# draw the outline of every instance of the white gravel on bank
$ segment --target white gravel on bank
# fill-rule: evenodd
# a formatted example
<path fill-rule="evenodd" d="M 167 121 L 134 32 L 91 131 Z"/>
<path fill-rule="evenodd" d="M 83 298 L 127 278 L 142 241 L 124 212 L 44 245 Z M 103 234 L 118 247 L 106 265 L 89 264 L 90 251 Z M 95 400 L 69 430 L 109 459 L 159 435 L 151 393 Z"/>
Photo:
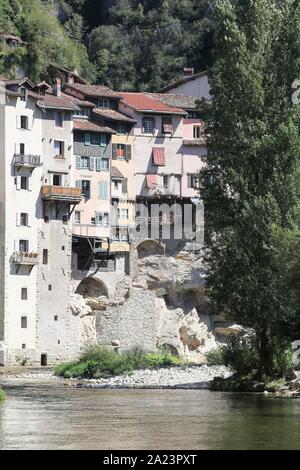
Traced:
<path fill-rule="evenodd" d="M 119 376 L 107 379 L 88 379 L 80 381 L 76 386 L 91 388 L 197 388 L 203 389 L 207 388 L 214 377 L 218 376 L 227 377 L 231 375 L 228 369 L 223 366 L 212 366 L 202 365 L 200 366 L 191 366 L 184 368 L 173 367 L 154 370 L 149 369 L 143 370 L 138 370 L 129 375 Z"/>
<path fill-rule="evenodd" d="M 138 370 L 131 374 L 113 377 L 106 379 L 101 378 L 97 379 L 66 379 L 55 376 L 52 370 L 43 371 L 39 369 L 15 373 L 11 371 L 9 375 L 2 375 L 2 378 L 8 380 L 16 380 L 19 382 L 41 384 L 48 383 L 87 388 L 109 388 L 113 389 L 130 388 L 191 388 L 203 389 L 208 388 L 211 381 L 217 376 L 227 377 L 231 374 L 225 366 L 219 366 L 196 365 L 182 368 L 180 367 L 171 367 L 167 368 Z"/>

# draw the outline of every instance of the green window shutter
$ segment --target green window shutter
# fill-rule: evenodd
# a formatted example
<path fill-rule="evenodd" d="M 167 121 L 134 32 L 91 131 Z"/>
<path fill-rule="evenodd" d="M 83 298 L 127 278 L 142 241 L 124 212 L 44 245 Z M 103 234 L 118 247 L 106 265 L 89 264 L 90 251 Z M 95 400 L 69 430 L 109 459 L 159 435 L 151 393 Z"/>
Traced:
<path fill-rule="evenodd" d="M 106 139 L 106 135 L 104 134 L 100 134 L 100 146 L 105 147 L 106 147 L 107 144 Z"/>
<path fill-rule="evenodd" d="M 108 189 L 107 182 L 105 181 L 100 181 L 99 184 L 99 198 L 102 199 L 107 199 L 108 197 Z"/>
<path fill-rule="evenodd" d="M 112 159 L 117 159 L 117 144 L 112 144 Z"/>
<path fill-rule="evenodd" d="M 91 139 L 90 133 L 85 133 L 84 138 L 85 136 L 85 145 L 90 145 Z"/>
<path fill-rule="evenodd" d="M 94 171 L 95 169 L 95 159 L 94 157 L 90 157 L 89 162 L 89 167 L 90 171 Z"/>
<path fill-rule="evenodd" d="M 98 157 L 96 159 L 96 171 L 101 171 L 101 159 L 102 158 Z"/>
<path fill-rule="evenodd" d="M 81 158 L 80 156 L 76 156 L 76 167 L 77 169 L 81 169 Z"/>
<path fill-rule="evenodd" d="M 131 160 L 131 145 L 125 145 L 125 159 L 127 160 Z"/>

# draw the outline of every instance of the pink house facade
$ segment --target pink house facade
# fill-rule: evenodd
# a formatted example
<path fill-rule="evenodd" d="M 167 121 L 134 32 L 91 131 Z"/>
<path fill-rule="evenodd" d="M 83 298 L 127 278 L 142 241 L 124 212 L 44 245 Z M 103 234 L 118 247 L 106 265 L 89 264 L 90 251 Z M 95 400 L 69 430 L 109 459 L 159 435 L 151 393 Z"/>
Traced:
<path fill-rule="evenodd" d="M 192 198 L 199 197 L 199 188 L 195 177 L 202 168 L 204 164 L 203 161 L 203 157 L 206 153 L 205 141 L 203 135 L 203 121 L 199 119 L 183 119 L 183 132 L 182 155 L 183 160 L 182 171 L 182 198 Z"/>

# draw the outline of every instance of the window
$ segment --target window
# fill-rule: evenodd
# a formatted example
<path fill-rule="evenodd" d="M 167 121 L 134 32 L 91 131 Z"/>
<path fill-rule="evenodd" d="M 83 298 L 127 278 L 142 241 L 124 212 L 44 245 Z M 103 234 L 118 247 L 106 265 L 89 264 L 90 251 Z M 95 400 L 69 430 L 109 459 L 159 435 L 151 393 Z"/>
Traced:
<path fill-rule="evenodd" d="M 21 176 L 21 189 L 27 190 L 28 188 L 28 178 L 24 176 Z"/>
<path fill-rule="evenodd" d="M 65 246 L 63 246 L 61 247 L 62 251 L 65 251 Z"/>
<path fill-rule="evenodd" d="M 88 157 L 81 157 L 81 169 L 89 169 L 90 158 Z"/>
<path fill-rule="evenodd" d="M 150 134 L 152 134 L 154 130 L 154 118 L 150 117 L 144 117 L 142 121 L 142 123 L 143 133 Z"/>
<path fill-rule="evenodd" d="M 26 348 L 26 344 L 23 343 L 22 345 L 22 349 L 25 350 Z"/>
<path fill-rule="evenodd" d="M 201 126 L 199 125 L 195 126 L 193 126 L 193 138 L 196 139 L 200 139 L 201 137 Z"/>
<path fill-rule="evenodd" d="M 50 283 L 48 286 L 48 291 L 52 291 L 52 286 Z"/>
<path fill-rule="evenodd" d="M 97 218 L 93 217 L 91 219 L 91 225 L 96 225 L 96 219 Z"/>
<path fill-rule="evenodd" d="M 48 249 L 43 249 L 43 265 L 47 265 L 48 263 Z"/>
<path fill-rule="evenodd" d="M 106 171 L 110 170 L 109 169 L 109 159 L 105 158 L 102 158 L 101 161 L 101 170 Z"/>
<path fill-rule="evenodd" d="M 49 216 L 44 215 L 46 216 L 44 216 L 44 221 L 45 223 L 49 223 Z"/>
<path fill-rule="evenodd" d="M 19 251 L 25 253 L 23 252 L 28 252 L 29 250 L 29 244 L 28 240 L 19 240 Z"/>
<path fill-rule="evenodd" d="M 70 217 L 66 214 L 65 213 L 62 217 L 62 220 L 64 224 L 68 224 L 69 218 Z"/>
<path fill-rule="evenodd" d="M 79 108 L 81 109 L 74 112 L 74 116 L 89 117 L 91 112 L 89 108 Z"/>
<path fill-rule="evenodd" d="M 28 129 L 28 117 L 23 115 L 21 117 L 21 129 Z"/>
<path fill-rule="evenodd" d="M 120 218 L 122 219 L 126 219 L 127 221 L 128 217 L 128 209 L 121 209 L 120 212 Z"/>
<path fill-rule="evenodd" d="M 28 224 L 28 214 L 26 213 L 20 213 L 20 225 L 23 226 L 27 226 Z"/>
<path fill-rule="evenodd" d="M 188 182 L 187 183 L 187 187 L 189 188 L 193 188 L 191 189 L 197 188 L 197 176 L 194 174 L 188 174 L 187 177 Z"/>
<path fill-rule="evenodd" d="M 55 315 L 54 317 L 54 321 L 58 321 L 58 315 Z"/>
<path fill-rule="evenodd" d="M 25 154 L 25 144 L 24 143 L 20 143 L 20 154 L 23 155 Z"/>
<path fill-rule="evenodd" d="M 23 329 L 27 328 L 27 318 L 26 316 L 22 316 L 21 319 L 21 328 Z"/>
<path fill-rule="evenodd" d="M 109 221 L 109 214 L 107 213 L 96 213 L 96 225 L 102 226 L 104 227 L 108 227 Z"/>
<path fill-rule="evenodd" d="M 162 133 L 166 134 L 168 133 L 172 133 L 173 131 L 172 116 L 163 116 L 162 119 Z"/>
<path fill-rule="evenodd" d="M 27 96 L 27 92 L 26 88 L 22 87 L 20 90 L 21 96 L 21 101 L 26 101 Z"/>
<path fill-rule="evenodd" d="M 163 178 L 163 185 L 165 189 L 168 189 L 169 187 L 169 177 L 168 175 L 164 175 Z"/>
<path fill-rule="evenodd" d="M 91 190 L 90 191 L 91 186 L 91 182 L 88 180 L 83 180 L 81 181 L 82 195 L 86 198 L 90 198 L 90 194 Z"/>
<path fill-rule="evenodd" d="M 54 143 L 54 156 L 57 158 L 63 158 L 64 156 L 64 142 L 62 141 L 55 140 Z"/>
<path fill-rule="evenodd" d="M 53 177 L 53 186 L 62 186 L 62 175 L 56 174 L 54 174 Z"/>
<path fill-rule="evenodd" d="M 54 113 L 55 121 L 55 126 L 58 127 L 63 127 L 63 112 L 57 111 Z"/>
<path fill-rule="evenodd" d="M 28 293 L 27 288 L 21 288 L 21 300 L 27 300 L 28 296 Z"/>
<path fill-rule="evenodd" d="M 125 124 L 123 123 L 119 123 L 117 127 L 117 130 L 118 134 L 122 134 L 123 135 L 127 133 L 127 129 Z"/>
<path fill-rule="evenodd" d="M 128 239 L 128 234 L 127 229 L 121 229 L 119 233 L 120 239 L 122 241 L 126 241 L 127 243 Z"/>
<path fill-rule="evenodd" d="M 123 157 L 125 157 L 125 145 L 123 144 L 117 144 L 117 157 L 125 158 Z"/>
<path fill-rule="evenodd" d="M 81 222 L 81 215 L 80 211 L 75 211 L 75 217 L 74 215 L 75 220 L 75 224 L 80 224 Z"/>
<path fill-rule="evenodd" d="M 105 98 L 98 98 L 98 107 L 101 108 L 109 108 L 109 99 Z"/>

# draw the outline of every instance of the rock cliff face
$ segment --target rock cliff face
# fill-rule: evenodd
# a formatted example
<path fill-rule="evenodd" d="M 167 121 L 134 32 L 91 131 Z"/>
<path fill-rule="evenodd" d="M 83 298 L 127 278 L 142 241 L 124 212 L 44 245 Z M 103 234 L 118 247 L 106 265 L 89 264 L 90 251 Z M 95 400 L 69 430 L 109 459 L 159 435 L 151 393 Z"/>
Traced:
<path fill-rule="evenodd" d="M 204 292 L 205 277 L 202 267 L 201 258 L 198 254 L 181 251 L 173 256 L 168 256 L 161 254 L 145 254 L 139 259 L 136 252 L 132 262 L 134 264 L 131 276 L 124 276 L 117 285 L 113 296 L 105 295 L 105 288 L 97 282 L 96 278 L 88 278 L 78 287 L 77 292 L 72 294 L 71 301 L 71 309 L 74 315 L 79 315 L 81 327 L 81 340 L 82 344 L 99 342 L 116 350 L 124 350 L 136 345 L 142 346 L 149 351 L 161 347 L 165 347 L 187 360 L 197 363 L 203 363 L 206 359 L 205 354 L 216 347 L 215 337 L 211 331 L 212 325 Z"/>

